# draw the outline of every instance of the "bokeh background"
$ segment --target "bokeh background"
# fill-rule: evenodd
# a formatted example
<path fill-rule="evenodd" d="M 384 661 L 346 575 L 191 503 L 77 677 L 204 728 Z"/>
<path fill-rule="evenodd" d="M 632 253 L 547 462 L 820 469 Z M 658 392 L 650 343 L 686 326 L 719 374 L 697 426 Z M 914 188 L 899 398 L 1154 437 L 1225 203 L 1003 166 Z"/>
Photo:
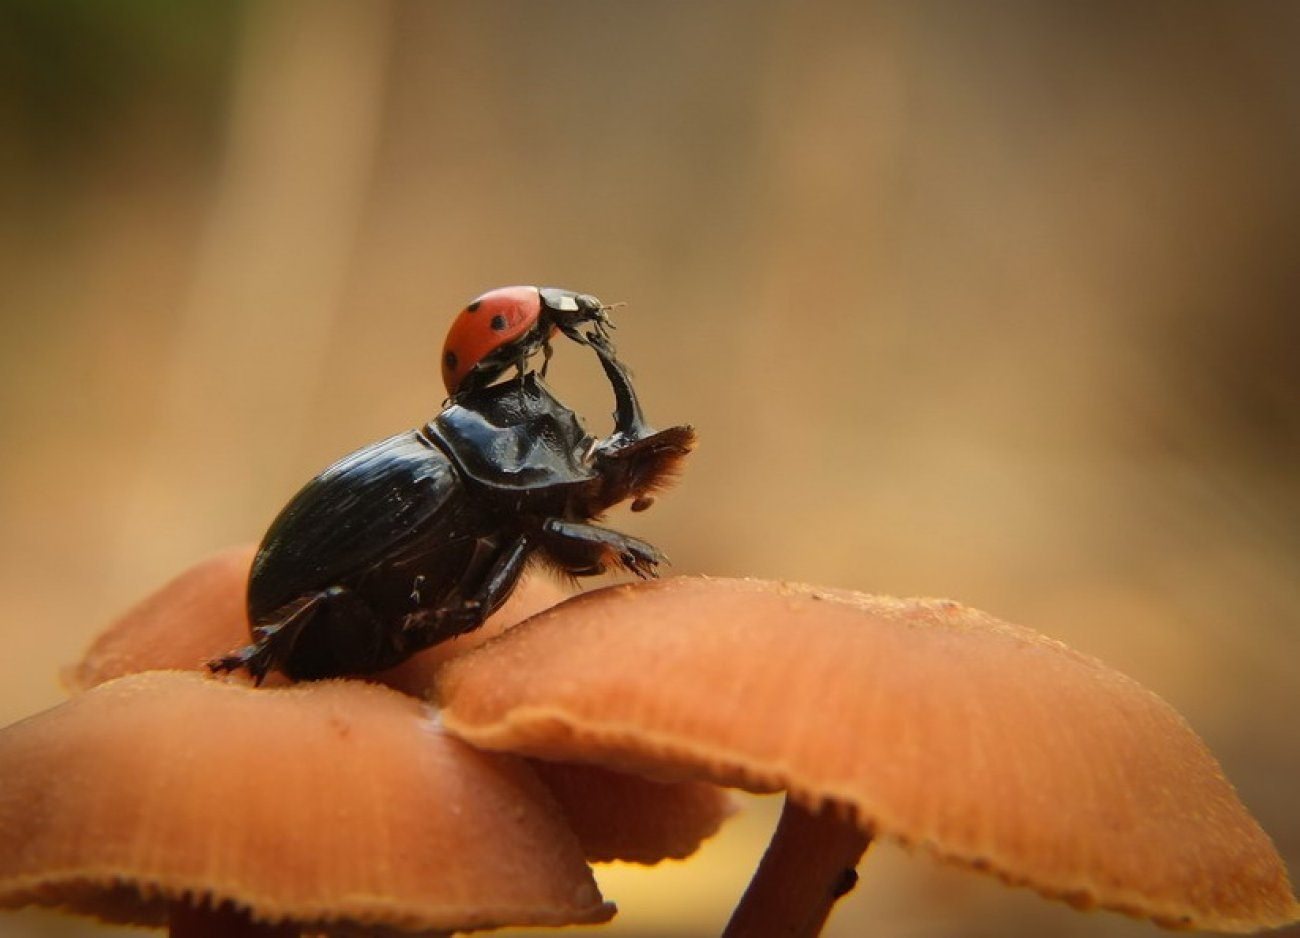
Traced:
<path fill-rule="evenodd" d="M 515 282 L 570 286 L 623 302 L 618 338 L 653 419 L 694 422 L 703 441 L 679 487 L 649 512 L 616 523 L 667 548 L 678 571 L 797 579 L 888 593 L 950 596 L 1051 634 L 1126 671 L 1170 700 L 1205 737 L 1296 873 L 1300 872 L 1300 77 L 1300 6 L 1289 4 L 998 2 L 451 2 L 5 0 L 0 16 L 0 721 L 9 722 L 60 700 L 57 672 L 115 612 L 209 550 L 257 537 L 289 493 L 337 455 L 428 418 L 442 402 L 437 359 L 448 318 L 482 289 Z M 887 846 L 873 848 L 828 934 L 1154 936 L 1153 927 L 1107 914 L 1085 915 Z M 609 935 L 716 935 L 761 851 L 775 807 L 757 800 L 694 860 L 653 871 L 606 868 L 601 882 L 623 909 Z M 553 369 L 562 395 L 605 427 L 609 394 L 591 356 L 563 346 Z M 112 930 L 26 912 L 0 920 L 4 936 L 100 935 Z"/>

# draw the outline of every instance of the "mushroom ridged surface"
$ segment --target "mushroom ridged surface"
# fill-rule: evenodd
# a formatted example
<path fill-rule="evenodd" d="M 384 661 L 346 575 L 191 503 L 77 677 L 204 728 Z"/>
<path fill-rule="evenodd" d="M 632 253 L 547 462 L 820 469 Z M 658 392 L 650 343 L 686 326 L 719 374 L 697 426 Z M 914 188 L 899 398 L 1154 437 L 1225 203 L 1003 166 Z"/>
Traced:
<path fill-rule="evenodd" d="M 244 601 L 254 547 L 231 547 L 196 563 L 132 607 L 97 636 L 81 660 L 64 670 L 64 683 L 78 692 L 127 674 L 160 669 L 203 670 L 206 661 L 250 640 Z M 729 797 L 716 787 L 697 782 L 663 785 L 599 768 L 542 765 L 538 771 L 571 822 L 589 860 L 651 863 L 688 856 L 725 821 L 732 811 Z M 519 621 L 553 606 L 569 594 L 545 575 L 526 575 L 503 606 L 478 629 L 428 649 L 371 679 L 423 700 L 433 690 L 439 665 L 514 627 Z M 288 682 L 273 673 L 266 686 L 283 686 Z"/>
<path fill-rule="evenodd" d="M 1299 912 L 1283 866 L 1269 838 L 1244 808 L 1207 748 L 1172 708 L 1129 678 L 1044 636 L 948 601 L 894 599 L 760 581 L 677 578 L 602 590 L 572 599 L 444 667 L 437 686 L 446 728 L 476 745 L 549 759 L 590 762 L 659 778 L 701 779 L 757 791 L 781 790 L 810 808 L 836 804 L 862 828 L 1081 906 L 1102 906 L 1172 925 L 1247 932 L 1292 922 Z"/>
<path fill-rule="evenodd" d="M 208 659 L 250 639 L 245 597 L 249 572 L 255 550 L 251 544 L 224 549 L 191 566 L 133 606 L 99 634 L 81 660 L 63 670 L 63 682 L 70 690 L 80 691 L 124 675 L 146 670 L 190 670 L 203 668 Z"/>
<path fill-rule="evenodd" d="M 64 670 L 64 683 L 75 692 L 124 675 L 147 670 L 202 670 L 207 661 L 251 641 L 246 608 L 247 583 L 255 548 L 247 545 L 227 548 L 195 564 L 146 597 L 98 634 L 81 660 Z M 503 606 L 478 629 L 424 651 L 377 677 L 384 683 L 419 696 L 439 663 L 476 645 L 562 600 L 568 594 L 544 575 L 525 577 Z M 270 676 L 269 684 L 286 683 L 277 675 Z"/>
<path fill-rule="evenodd" d="M 519 924 L 553 925 L 608 920 L 614 908 L 603 903 L 576 840 L 548 792 L 522 760 L 477 751 L 442 732 L 425 705 L 381 686 L 341 681 L 259 691 L 185 672 L 141 673 L 107 683 L 0 732 L 0 907 L 54 905 L 120 923 L 161 924 L 171 903 L 245 908 L 256 921 L 442 931 Z"/>
<path fill-rule="evenodd" d="M 530 764 L 551 791 L 576 833 L 589 862 L 621 861 L 652 865 L 667 859 L 684 859 L 694 854 L 703 840 L 713 835 L 735 809 L 727 791 L 712 784 L 691 780 L 664 784 L 637 775 L 613 771 L 589 765 L 531 760 Z"/>

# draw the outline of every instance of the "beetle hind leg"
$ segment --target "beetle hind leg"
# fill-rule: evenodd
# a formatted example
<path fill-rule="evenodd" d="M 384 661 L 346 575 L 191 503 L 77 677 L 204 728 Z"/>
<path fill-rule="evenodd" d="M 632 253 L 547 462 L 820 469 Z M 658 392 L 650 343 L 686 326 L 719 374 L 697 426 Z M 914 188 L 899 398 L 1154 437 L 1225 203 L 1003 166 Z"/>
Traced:
<path fill-rule="evenodd" d="M 273 666 L 273 657 L 269 650 L 269 645 L 262 643 L 255 643 L 243 647 L 227 655 L 210 660 L 205 664 L 209 671 L 215 674 L 240 670 L 247 670 L 256 685 L 260 685 Z"/>
<path fill-rule="evenodd" d="M 269 671 L 279 669 L 288 658 L 301 632 L 319 613 L 327 591 L 298 600 L 282 608 L 276 620 L 252 628 L 254 642 L 226 655 L 207 661 L 207 668 L 214 673 L 232 672 L 243 669 L 248 672 L 256 685 L 260 685 Z"/>
<path fill-rule="evenodd" d="M 385 644 L 382 624 L 368 603 L 347 587 L 334 586 L 298 599 L 279 610 L 275 618 L 253 629 L 254 643 L 208 663 L 208 669 L 216 673 L 244 669 L 260 684 L 270 671 L 277 670 L 294 680 L 311 680 L 379 670 L 392 663 L 393 651 Z"/>

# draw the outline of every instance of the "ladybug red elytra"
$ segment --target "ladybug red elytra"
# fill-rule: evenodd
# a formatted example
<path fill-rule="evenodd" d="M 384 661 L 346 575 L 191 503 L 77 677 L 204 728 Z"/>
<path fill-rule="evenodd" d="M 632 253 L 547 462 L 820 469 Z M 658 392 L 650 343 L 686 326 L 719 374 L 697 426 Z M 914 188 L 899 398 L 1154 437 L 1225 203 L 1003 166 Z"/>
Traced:
<path fill-rule="evenodd" d="M 579 344 L 592 345 L 592 336 L 580 333 L 579 326 L 593 324 L 599 341 L 609 347 L 607 331 L 613 325 L 605 314 L 610 307 L 591 295 L 557 288 L 526 286 L 512 286 L 491 290 L 468 304 L 458 315 L 448 332 L 442 355 L 442 375 L 447 391 L 453 398 L 487 386 L 511 366 L 516 366 L 522 376 L 528 358 L 540 350 L 544 353 L 543 376 L 552 353 L 549 340 L 557 330 Z"/>

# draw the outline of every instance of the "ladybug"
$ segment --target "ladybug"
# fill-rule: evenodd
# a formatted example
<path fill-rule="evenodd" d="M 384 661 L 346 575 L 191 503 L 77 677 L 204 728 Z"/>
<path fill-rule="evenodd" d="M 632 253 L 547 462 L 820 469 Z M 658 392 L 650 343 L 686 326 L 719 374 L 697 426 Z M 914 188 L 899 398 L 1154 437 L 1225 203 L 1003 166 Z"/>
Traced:
<path fill-rule="evenodd" d="M 550 339 L 557 330 L 578 344 L 591 344 L 592 340 L 608 342 L 608 329 L 613 326 L 606 314 L 612 308 L 591 295 L 550 287 L 512 286 L 491 290 L 469 303 L 458 315 L 448 332 L 442 354 L 442 375 L 447 391 L 453 398 L 487 386 L 512 365 L 523 375 L 528 358 L 541 349 L 545 357 L 541 373 L 544 378 L 552 353 Z M 595 328 L 586 335 L 578 329 L 588 323 Z"/>
<path fill-rule="evenodd" d="M 258 684 L 272 670 L 299 681 L 363 674 L 390 668 L 416 652 L 479 626 L 511 593 L 532 558 L 567 574 L 579 578 L 619 568 L 644 578 L 654 576 L 664 556 L 650 543 L 592 523 L 610 508 L 628 499 L 645 506 L 649 493 L 668 485 L 696 438 L 689 425 L 654 431 L 646 422 L 627 372 L 606 342 L 591 342 L 615 393 L 615 430 L 605 439 L 588 435 L 577 415 L 553 396 L 535 371 L 461 395 L 425 425 L 368 446 L 328 467 L 292 498 L 267 531 L 252 564 L 246 599 L 253 643 L 207 664 L 214 673 L 246 669 Z"/>

